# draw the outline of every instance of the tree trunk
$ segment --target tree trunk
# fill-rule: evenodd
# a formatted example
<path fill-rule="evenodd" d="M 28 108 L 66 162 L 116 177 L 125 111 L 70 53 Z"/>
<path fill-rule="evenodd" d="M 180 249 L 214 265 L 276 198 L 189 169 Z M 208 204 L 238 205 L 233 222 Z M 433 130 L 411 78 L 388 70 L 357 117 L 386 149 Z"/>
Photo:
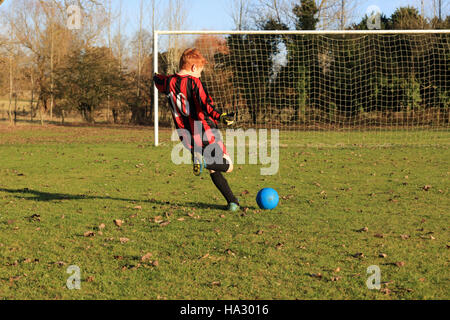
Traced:
<path fill-rule="evenodd" d="M 15 94 L 15 99 L 14 114 L 14 123 L 16 126 L 17 120 L 17 94 Z"/>
<path fill-rule="evenodd" d="M 43 115 L 42 108 L 41 104 L 40 103 L 39 104 L 40 100 L 38 100 L 38 107 L 40 120 L 40 124 L 43 125 L 44 125 Z"/>
<path fill-rule="evenodd" d="M 13 86 L 12 69 L 12 53 L 10 53 L 10 68 L 9 72 L 10 78 L 10 82 L 9 99 L 9 111 L 8 113 L 9 117 L 9 121 L 11 125 L 13 120 L 12 117 L 12 96 Z"/>
<path fill-rule="evenodd" d="M 34 93 L 34 79 L 32 70 L 30 74 L 31 80 L 31 93 L 30 110 L 30 120 L 32 123 L 33 119 L 33 111 Z"/>
<path fill-rule="evenodd" d="M 51 80 L 50 87 L 50 121 L 54 120 L 53 119 L 54 96 L 54 92 L 53 94 L 54 88 L 54 42 L 54 28 L 53 21 L 51 21 L 51 43 L 50 64 L 50 76 Z"/>

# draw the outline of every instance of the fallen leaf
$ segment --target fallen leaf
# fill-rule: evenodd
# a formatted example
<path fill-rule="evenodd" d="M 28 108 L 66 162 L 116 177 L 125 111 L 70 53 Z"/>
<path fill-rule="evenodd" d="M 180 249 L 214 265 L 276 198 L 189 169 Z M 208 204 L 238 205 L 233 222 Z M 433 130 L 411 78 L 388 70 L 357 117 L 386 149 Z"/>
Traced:
<path fill-rule="evenodd" d="M 122 244 L 125 243 L 126 243 L 130 240 L 128 238 L 122 237 L 123 238 L 119 238 L 119 240 Z"/>
<path fill-rule="evenodd" d="M 355 253 L 353 256 L 353 257 L 358 258 L 363 258 L 364 256 L 364 254 L 362 253 Z"/>
<path fill-rule="evenodd" d="M 387 256 L 388 255 L 384 253 L 380 253 L 379 256 L 381 258 L 386 258 Z"/>
<path fill-rule="evenodd" d="M 258 235 L 262 235 L 263 234 L 263 230 L 259 230 L 255 233 Z"/>
<path fill-rule="evenodd" d="M 103 223 L 101 224 L 100 224 L 98 228 L 101 230 L 105 228 L 106 227 L 104 223 Z"/>
<path fill-rule="evenodd" d="M 401 237 L 401 238 L 405 240 L 409 238 L 411 236 L 404 234 L 403 234 L 399 236 Z"/>
<path fill-rule="evenodd" d="M 200 259 L 204 259 L 208 257 L 209 257 L 209 253 L 206 253 L 205 255 L 200 258 Z"/>
<path fill-rule="evenodd" d="M 94 277 L 93 276 L 89 276 L 86 280 L 88 282 L 93 282 L 94 281 Z"/>
<path fill-rule="evenodd" d="M 378 233 L 373 236 L 379 238 L 383 238 L 386 236 L 384 234 L 380 234 Z"/>
<path fill-rule="evenodd" d="M 144 262 L 148 260 L 150 260 L 151 256 L 152 258 L 152 253 L 148 252 L 150 253 L 147 253 L 141 257 L 141 261 Z"/>
<path fill-rule="evenodd" d="M 123 223 L 123 221 L 119 219 L 115 219 L 114 222 L 115 225 L 119 227 L 121 227 Z"/>
<path fill-rule="evenodd" d="M 367 232 L 368 231 L 368 227 L 363 227 L 363 228 L 358 230 L 358 232 Z"/>
<path fill-rule="evenodd" d="M 159 226 L 164 227 L 170 224 L 170 221 L 166 221 L 159 224 L 161 225 Z"/>
<path fill-rule="evenodd" d="M 34 221 L 39 221 L 37 222 L 41 221 L 40 215 L 38 214 L 34 214 L 29 218 Z"/>
<path fill-rule="evenodd" d="M 316 278 L 322 279 L 320 278 L 322 278 L 322 274 L 320 273 L 314 274 L 316 273 L 312 273 L 311 275 L 310 273 L 311 277 Z"/>
<path fill-rule="evenodd" d="M 401 261 L 400 262 L 396 262 L 395 264 L 396 266 L 401 267 L 405 266 L 405 262 Z"/>
<path fill-rule="evenodd" d="M 429 191 L 432 187 L 431 185 L 425 185 L 422 189 L 425 191 Z"/>
<path fill-rule="evenodd" d="M 142 210 L 142 206 L 136 206 L 132 209 L 141 210 Z"/>
<path fill-rule="evenodd" d="M 160 266 L 159 265 L 159 264 L 158 260 L 156 260 L 152 262 L 152 265 L 156 267 Z"/>
<path fill-rule="evenodd" d="M 95 236 L 95 233 L 92 231 L 88 231 L 84 233 L 84 237 L 91 237 Z"/>
<path fill-rule="evenodd" d="M 226 252 L 226 253 L 230 255 L 235 256 L 235 254 L 231 249 L 227 249 Z"/>
<path fill-rule="evenodd" d="M 281 250 L 283 248 L 284 244 L 280 243 L 279 242 L 276 246 L 277 251 L 278 250 Z"/>
<path fill-rule="evenodd" d="M 15 277 L 10 277 L 9 281 L 12 282 L 17 281 L 23 277 L 21 276 L 13 276 Z"/>
<path fill-rule="evenodd" d="M 333 271 L 337 273 L 340 272 L 341 268 L 340 270 L 340 267 L 338 267 Z"/>
<path fill-rule="evenodd" d="M 213 283 L 212 281 L 212 285 L 215 286 L 219 286 L 222 284 L 218 281 L 214 281 Z"/>
<path fill-rule="evenodd" d="M 342 278 L 340 277 L 333 277 L 332 276 L 331 281 L 338 281 Z"/>
<path fill-rule="evenodd" d="M 389 295 L 391 292 L 391 290 L 387 288 L 384 288 L 379 291 L 385 294 L 385 295 Z"/>

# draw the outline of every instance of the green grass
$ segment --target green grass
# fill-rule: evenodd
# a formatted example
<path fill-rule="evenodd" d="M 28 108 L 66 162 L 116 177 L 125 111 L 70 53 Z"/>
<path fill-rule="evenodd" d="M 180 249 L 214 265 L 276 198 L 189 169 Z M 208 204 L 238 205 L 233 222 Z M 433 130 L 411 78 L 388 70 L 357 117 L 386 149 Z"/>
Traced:
<path fill-rule="evenodd" d="M 423 146 L 361 147 L 355 135 L 355 146 L 310 148 L 297 145 L 291 134 L 281 133 L 280 170 L 275 176 L 260 176 L 258 165 L 236 165 L 233 173 L 227 175 L 230 185 L 249 211 L 236 214 L 224 211 L 225 203 L 207 175 L 194 177 L 188 165 L 175 166 L 170 160 L 171 144 L 168 132 L 162 132 L 162 146 L 152 147 L 152 128 L 98 127 L 56 127 L 20 126 L 14 129 L 0 125 L 0 299 L 449 299 L 449 166 L 448 133 L 440 133 L 441 146 Z M 254 200 L 258 189 L 273 186 L 281 196 L 279 207 L 271 211 L 258 211 Z M 382 290 L 368 290 L 366 268 L 377 264 L 381 270 Z M 70 290 L 66 288 L 67 269 L 72 264 L 81 268 L 81 290 Z M 317 135 L 311 134 L 309 143 L 320 145 Z M 115 226 L 113 219 L 124 220 L 122 227 Z M 373 133 L 365 133 L 365 138 L 376 140 Z M 141 261 L 141 257 L 151 252 L 150 260 Z M 157 216 L 169 224 L 154 222 Z M 95 235 L 87 238 L 84 233 L 92 231 Z M 119 238 L 128 238 L 129 242 L 121 243 Z M 424 185 L 432 186 L 427 192 Z"/>

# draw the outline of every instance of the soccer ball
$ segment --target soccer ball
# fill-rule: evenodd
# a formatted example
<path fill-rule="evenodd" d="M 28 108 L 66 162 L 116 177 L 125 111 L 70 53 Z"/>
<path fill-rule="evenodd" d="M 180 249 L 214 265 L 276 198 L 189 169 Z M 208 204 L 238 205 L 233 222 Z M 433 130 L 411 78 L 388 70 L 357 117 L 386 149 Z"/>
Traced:
<path fill-rule="evenodd" d="M 262 209 L 273 209 L 278 205 L 279 199 L 278 193 L 274 189 L 270 188 L 264 188 L 259 191 L 257 195 L 256 199 L 258 206 Z"/>

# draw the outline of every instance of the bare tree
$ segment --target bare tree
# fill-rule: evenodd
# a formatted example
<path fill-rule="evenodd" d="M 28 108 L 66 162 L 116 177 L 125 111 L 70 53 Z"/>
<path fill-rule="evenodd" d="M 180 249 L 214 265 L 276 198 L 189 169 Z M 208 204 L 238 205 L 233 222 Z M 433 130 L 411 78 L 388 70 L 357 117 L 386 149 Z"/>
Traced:
<path fill-rule="evenodd" d="M 315 0 L 319 11 L 318 13 L 319 25 L 320 29 L 344 29 L 350 24 L 354 17 L 356 10 L 357 6 L 361 4 L 361 1 L 355 0 Z"/>
<path fill-rule="evenodd" d="M 243 30 L 248 28 L 249 26 L 249 19 L 250 5 L 248 1 L 246 0 L 232 0 L 229 8 L 229 13 L 234 23 L 236 30 Z"/>
<path fill-rule="evenodd" d="M 260 21 L 264 21 L 268 18 L 272 19 L 279 24 L 283 24 L 287 26 L 294 27 L 294 16 L 292 10 L 297 1 L 289 0 L 257 0 L 256 4 L 255 4 L 251 10 L 251 13 L 254 18 L 256 26 Z"/>
<path fill-rule="evenodd" d="M 167 11 L 167 30 L 182 30 L 186 23 L 187 15 L 186 4 L 184 0 L 169 0 Z M 168 68 L 167 72 L 172 73 L 176 72 L 178 68 L 178 62 L 181 51 L 184 45 L 181 39 L 178 35 L 170 35 L 168 42 Z"/>
<path fill-rule="evenodd" d="M 11 21 L 9 23 L 9 41 L 7 49 L 8 50 L 9 62 L 9 101 L 8 114 L 10 125 L 13 121 L 12 116 L 12 99 L 14 94 L 13 89 L 13 84 L 14 80 L 13 69 L 14 60 L 13 55 L 15 45 L 13 35 L 13 25 Z M 11 15 L 14 9 L 14 5 L 12 4 L 11 3 L 10 10 L 10 15 Z"/>

